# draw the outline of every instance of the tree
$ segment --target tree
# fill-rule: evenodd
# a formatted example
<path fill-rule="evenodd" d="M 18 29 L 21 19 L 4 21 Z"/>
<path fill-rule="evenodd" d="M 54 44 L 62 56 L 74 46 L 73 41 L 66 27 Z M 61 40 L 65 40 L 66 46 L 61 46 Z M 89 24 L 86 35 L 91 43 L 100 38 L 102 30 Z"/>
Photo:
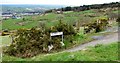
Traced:
<path fill-rule="evenodd" d="M 71 7 L 67 7 L 66 6 L 65 11 L 71 11 L 73 9 Z"/>

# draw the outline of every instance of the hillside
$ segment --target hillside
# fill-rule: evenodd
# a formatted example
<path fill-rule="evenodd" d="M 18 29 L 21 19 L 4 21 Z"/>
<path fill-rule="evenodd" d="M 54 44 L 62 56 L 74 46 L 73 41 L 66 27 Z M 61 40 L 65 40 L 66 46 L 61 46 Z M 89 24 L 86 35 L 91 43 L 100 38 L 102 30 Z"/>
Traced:
<path fill-rule="evenodd" d="M 114 8 L 118 7 L 116 8 L 120 7 L 120 2 L 111 2 L 113 3 L 108 3 L 100 4 L 86 5 L 81 6 L 71 7 L 70 6 L 57 9 L 55 9 L 47 10 L 46 13 L 52 12 L 52 10 L 61 11 L 78 11 L 76 12 L 87 10 L 96 9 L 109 8 Z"/>
<path fill-rule="evenodd" d="M 30 28 L 38 26 L 40 26 L 41 23 L 46 24 L 45 26 L 49 26 L 47 27 L 54 25 L 56 25 L 59 21 L 60 20 L 61 20 L 66 23 L 73 25 L 74 25 L 79 21 L 82 23 L 80 24 L 87 23 L 88 23 L 92 21 L 95 21 L 100 18 L 116 18 L 117 20 L 117 15 L 119 11 L 120 10 L 114 10 L 115 9 L 113 8 L 110 9 L 114 9 L 112 10 L 108 10 L 104 12 L 103 12 L 99 9 L 93 9 L 80 12 L 63 12 L 63 14 L 57 14 L 53 12 L 54 13 L 48 13 L 44 15 L 37 15 L 33 16 L 35 15 L 31 16 L 24 16 L 24 21 L 21 17 L 21 19 L 10 19 L 12 18 L 5 20 L 4 19 L 2 23 L 0 23 L 0 26 L 3 26 L 1 27 L 4 31 L 4 29 L 8 29 L 13 30 L 23 28 Z M 13 25 L 15 26 L 10 26 Z"/>
<path fill-rule="evenodd" d="M 39 12 L 47 10 L 57 8 L 61 8 L 66 6 L 62 5 L 37 5 L 23 4 L 15 4 L 17 5 L 13 4 L 3 4 L 2 7 L 2 12 L 24 12 L 29 11 L 27 12 L 32 11 L 38 11 Z"/>
<path fill-rule="evenodd" d="M 118 8 L 120 3 L 118 2 L 111 2 L 113 3 L 96 4 L 90 5 L 86 5 L 74 7 L 51 6 L 47 5 L 43 6 L 35 5 L 32 6 L 28 5 L 12 5 L 8 6 L 4 5 L 6 7 L 2 9 L 6 12 L 18 12 L 33 11 L 37 11 L 44 12 L 44 13 L 28 15 L 21 15 L 20 19 L 9 17 L 11 18 L 1 20 L 0 23 L 0 39 L 1 41 L 0 48 L 2 48 L 3 55 L 1 56 L 3 61 L 118 61 L 118 46 L 117 48 L 118 43 L 115 42 L 118 42 L 118 31 L 120 19 L 119 15 L 120 15 L 119 11 L 120 11 Z"/>

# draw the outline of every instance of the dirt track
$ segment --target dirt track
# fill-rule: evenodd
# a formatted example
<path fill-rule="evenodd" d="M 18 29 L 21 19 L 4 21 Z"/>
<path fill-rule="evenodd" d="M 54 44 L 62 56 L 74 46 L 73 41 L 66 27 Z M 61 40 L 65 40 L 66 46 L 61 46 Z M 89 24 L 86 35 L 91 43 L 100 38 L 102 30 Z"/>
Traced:
<path fill-rule="evenodd" d="M 72 48 L 64 51 L 71 52 L 78 51 L 79 50 L 86 49 L 86 47 L 90 46 L 94 46 L 98 44 L 107 44 L 115 42 L 119 41 L 118 40 L 118 33 L 112 33 L 114 34 L 104 36 L 102 39 L 95 40 L 85 44 L 77 46 L 73 48 Z"/>

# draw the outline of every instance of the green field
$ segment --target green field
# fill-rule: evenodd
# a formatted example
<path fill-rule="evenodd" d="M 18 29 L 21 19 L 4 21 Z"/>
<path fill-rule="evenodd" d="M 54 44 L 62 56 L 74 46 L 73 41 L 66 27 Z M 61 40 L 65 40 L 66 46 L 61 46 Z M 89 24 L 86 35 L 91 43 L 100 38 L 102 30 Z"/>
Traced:
<path fill-rule="evenodd" d="M 105 45 L 97 45 L 94 47 L 89 47 L 89 49 L 85 50 L 83 50 L 75 52 L 66 52 L 54 53 L 46 55 L 42 55 L 42 54 L 31 58 L 21 59 L 23 58 L 18 58 L 6 55 L 3 56 L 3 61 L 115 61 L 116 60 L 117 62 L 118 58 L 118 43 L 111 43 L 113 44 Z"/>
<path fill-rule="evenodd" d="M 77 21 L 81 21 L 81 23 L 85 22 L 86 23 L 87 22 L 94 21 L 99 18 L 104 17 L 108 17 L 105 15 L 102 14 L 104 13 L 98 13 L 97 11 L 93 10 L 85 10 L 87 11 L 77 12 L 65 12 L 62 14 L 48 13 L 46 15 L 40 16 L 42 15 L 32 16 L 24 16 L 25 19 L 23 21 L 22 17 L 21 19 L 13 19 L 3 20 L 2 24 L 0 24 L 0 27 L 2 27 L 2 29 L 8 29 L 13 30 L 21 28 L 30 28 L 34 27 L 39 26 L 40 23 L 43 22 L 44 22 L 46 26 L 49 26 L 56 25 L 60 19 L 64 22 L 70 24 L 72 24 Z M 89 15 L 95 15 L 95 17 L 89 17 Z"/>

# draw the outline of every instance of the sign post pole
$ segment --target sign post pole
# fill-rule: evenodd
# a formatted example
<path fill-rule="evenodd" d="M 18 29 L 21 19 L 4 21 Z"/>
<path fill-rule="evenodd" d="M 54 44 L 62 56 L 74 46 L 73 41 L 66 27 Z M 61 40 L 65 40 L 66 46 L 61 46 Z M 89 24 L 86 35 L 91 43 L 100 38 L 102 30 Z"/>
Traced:
<path fill-rule="evenodd" d="M 63 41 L 63 34 L 62 36 L 62 43 Z"/>

